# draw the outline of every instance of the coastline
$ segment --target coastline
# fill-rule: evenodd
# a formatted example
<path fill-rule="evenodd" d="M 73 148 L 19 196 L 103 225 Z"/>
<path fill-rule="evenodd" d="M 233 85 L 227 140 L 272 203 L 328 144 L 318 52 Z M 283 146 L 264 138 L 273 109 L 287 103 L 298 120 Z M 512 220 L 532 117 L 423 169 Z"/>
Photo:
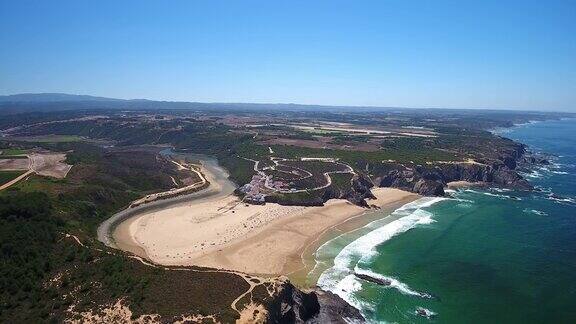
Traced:
<path fill-rule="evenodd" d="M 352 204 L 344 200 L 332 200 L 320 207 L 284 206 L 275 204 L 257 205 L 245 205 L 235 196 L 229 195 L 224 197 L 208 197 L 158 211 L 147 212 L 130 218 L 119 225 L 113 233 L 114 239 L 118 247 L 162 265 L 199 266 L 232 270 L 261 275 L 287 275 L 306 268 L 303 256 L 309 247 L 328 238 L 318 239 L 333 228 L 350 229 L 363 226 L 375 218 L 370 217 L 360 220 L 361 216 L 376 212 Z M 373 191 L 377 199 L 370 202 L 387 210 L 418 198 L 418 195 L 391 188 L 378 188 Z"/>
<path fill-rule="evenodd" d="M 567 317 L 542 311 L 542 305 L 559 309 L 572 300 L 564 287 L 573 287 L 573 271 L 563 263 L 574 250 L 570 240 L 572 228 L 566 228 L 566 224 L 572 224 L 575 170 L 573 141 L 574 127 L 553 122 L 554 127 L 532 123 L 533 131 L 521 126 L 507 137 L 531 149 L 556 155 L 549 165 L 526 164 L 520 172 L 537 190 L 532 191 L 510 188 L 491 183 L 476 183 L 456 182 L 447 184 L 453 200 L 420 211 L 420 219 L 413 217 L 416 225 L 399 226 L 393 243 L 381 244 L 386 228 L 369 238 L 352 243 L 338 253 L 339 262 L 317 282 L 321 288 L 335 293 L 360 310 L 368 320 L 390 322 L 417 321 L 424 313 L 439 317 L 446 322 L 477 322 L 487 318 L 497 318 L 501 321 L 524 321 L 528 318 L 554 319 L 558 322 Z M 357 273 L 388 282 L 389 286 L 380 286 L 353 276 Z M 558 299 L 533 299 L 553 290 Z M 524 176 L 533 168 L 542 171 L 536 176 Z M 368 252 L 368 243 L 375 247 L 373 253 Z M 557 264 L 543 270 L 542 264 Z M 563 252 L 551 253 L 559 245 Z M 339 248 L 339 244 L 332 244 L 332 249 Z M 479 190 L 464 190 L 476 186 Z M 389 234 L 395 229 L 390 225 Z"/>
<path fill-rule="evenodd" d="M 344 200 L 332 199 L 323 206 L 308 207 L 300 206 L 285 206 L 269 203 L 265 205 L 248 205 L 232 194 L 235 187 L 227 178 L 227 172 L 215 163 L 207 168 L 204 160 L 202 171 L 210 184 L 206 189 L 191 194 L 158 201 L 121 211 L 104 222 L 98 229 L 99 239 L 109 246 L 129 252 L 161 265 L 186 266 L 201 266 L 270 276 L 287 275 L 300 286 L 314 286 L 304 282 L 307 274 L 314 265 L 314 249 L 343 232 L 354 231 L 377 219 L 386 218 L 397 208 L 420 197 L 416 194 L 392 188 L 376 188 L 372 191 L 377 198 L 368 202 L 382 209 L 366 209 Z"/>
<path fill-rule="evenodd" d="M 342 222 L 324 230 L 325 231 L 301 249 L 300 248 L 301 263 L 300 268 L 286 274 L 290 279 L 292 283 L 301 288 L 311 288 L 317 286 L 317 281 L 322 273 L 333 265 L 333 259 L 318 263 L 316 257 L 317 250 L 332 240 L 344 235 L 355 238 L 360 237 L 368 225 L 378 220 L 380 226 L 383 226 L 397 219 L 393 212 L 399 208 L 407 204 L 417 200 L 422 197 L 416 194 L 406 196 L 382 206 L 377 210 L 367 210 L 363 213 L 351 217 Z"/>
<path fill-rule="evenodd" d="M 377 199 L 369 201 L 384 210 L 371 210 L 360 207 L 343 200 L 330 200 L 322 207 L 308 207 L 287 213 L 281 218 L 276 219 L 250 234 L 246 237 L 231 243 L 194 261 L 197 265 L 235 270 L 262 275 L 286 275 L 299 286 L 305 286 L 304 281 L 299 279 L 311 269 L 310 264 L 313 259 L 314 248 L 331 239 L 335 232 L 349 231 L 363 227 L 384 211 L 394 210 L 395 207 L 417 199 L 419 195 L 391 188 L 376 188 L 373 192 Z M 287 207 L 277 205 L 272 207 L 283 209 Z"/>

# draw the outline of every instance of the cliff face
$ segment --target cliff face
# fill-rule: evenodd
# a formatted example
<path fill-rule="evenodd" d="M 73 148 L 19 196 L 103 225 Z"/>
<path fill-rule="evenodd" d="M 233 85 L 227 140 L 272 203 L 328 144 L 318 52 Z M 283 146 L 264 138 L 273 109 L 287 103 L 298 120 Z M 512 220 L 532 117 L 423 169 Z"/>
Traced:
<path fill-rule="evenodd" d="M 316 289 L 309 292 L 304 292 L 293 286 L 289 281 L 283 282 L 275 299 L 267 306 L 268 316 L 268 323 L 337 323 L 364 322 L 365 320 L 358 310 L 333 293 Z"/>
<path fill-rule="evenodd" d="M 518 147 L 505 152 L 499 152 L 497 159 L 479 159 L 470 162 L 450 163 L 439 163 L 425 166 L 419 165 L 413 168 L 395 169 L 375 179 L 375 185 L 382 187 L 393 187 L 417 193 L 426 196 L 441 196 L 445 195 L 444 188 L 449 182 L 457 181 L 480 182 L 494 184 L 499 186 L 524 190 L 529 190 L 533 187 L 515 171 L 519 165 L 534 164 L 548 164 L 547 160 L 541 157 L 531 156 L 526 156 L 524 146 L 519 144 Z"/>
<path fill-rule="evenodd" d="M 323 194 L 322 199 L 324 202 L 330 199 L 346 199 L 352 203 L 361 206 L 365 207 L 369 207 L 365 199 L 370 199 L 375 198 L 370 189 L 375 185 L 368 179 L 361 175 L 355 175 L 351 182 L 352 186 L 344 189 L 336 189 L 332 187 L 327 188 Z"/>

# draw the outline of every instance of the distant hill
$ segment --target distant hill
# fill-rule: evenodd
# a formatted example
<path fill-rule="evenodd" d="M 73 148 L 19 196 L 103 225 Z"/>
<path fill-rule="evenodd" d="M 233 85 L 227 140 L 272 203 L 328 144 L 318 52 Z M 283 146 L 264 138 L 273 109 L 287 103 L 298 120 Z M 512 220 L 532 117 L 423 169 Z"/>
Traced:
<path fill-rule="evenodd" d="M 66 102 L 89 101 L 125 101 L 120 99 L 101 97 L 86 95 L 78 95 L 59 93 L 25 93 L 21 94 L 8 95 L 0 96 L 0 102 Z"/>
<path fill-rule="evenodd" d="M 221 112 L 242 110 L 257 111 L 295 111 L 310 112 L 314 111 L 321 112 L 356 112 L 360 110 L 367 112 L 381 112 L 400 114 L 410 111 L 411 114 L 418 113 L 425 115 L 432 111 L 436 114 L 442 113 L 447 116 L 455 113 L 473 115 L 482 115 L 487 113 L 504 116 L 510 114 L 517 115 L 521 110 L 468 109 L 420 108 L 361 106 L 337 106 L 302 104 L 284 103 L 211 103 L 176 101 L 160 101 L 144 99 L 122 99 L 102 97 L 87 95 L 79 95 L 60 93 L 22 93 L 24 94 L 0 95 L 0 115 L 30 112 L 50 112 L 72 110 L 96 110 L 107 109 L 116 110 L 120 109 L 127 110 L 190 110 L 205 111 L 216 110 Z M 523 111 L 529 115 L 556 114 L 551 112 Z M 575 113 L 558 113 L 557 116 L 574 118 Z"/>

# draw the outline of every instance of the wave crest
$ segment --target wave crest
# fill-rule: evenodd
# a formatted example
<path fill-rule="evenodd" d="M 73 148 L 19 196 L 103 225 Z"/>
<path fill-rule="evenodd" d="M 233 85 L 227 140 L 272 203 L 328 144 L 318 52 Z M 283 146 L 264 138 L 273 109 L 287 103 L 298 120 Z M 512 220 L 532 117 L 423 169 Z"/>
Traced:
<path fill-rule="evenodd" d="M 354 297 L 353 293 L 361 289 L 361 283 L 353 273 L 356 271 L 368 271 L 366 270 L 360 270 L 357 266 L 360 262 L 370 260 L 375 254 L 375 248 L 385 242 L 397 235 L 405 232 L 419 225 L 425 224 L 429 224 L 434 222 L 432 213 L 423 209 L 448 198 L 440 197 L 424 197 L 403 206 L 394 211 L 392 215 L 399 217 L 399 218 L 372 231 L 350 243 L 342 249 L 334 259 L 334 265 L 330 268 L 323 272 L 318 280 L 318 286 L 326 290 L 328 290 L 338 295 L 351 304 L 361 309 L 366 309 L 369 305 L 363 305 Z M 405 294 L 428 298 L 432 297 L 427 294 L 418 292 L 411 289 L 405 284 L 394 278 L 385 277 L 381 275 L 370 272 L 370 276 L 378 276 L 391 282 L 390 287 L 394 288 Z"/>

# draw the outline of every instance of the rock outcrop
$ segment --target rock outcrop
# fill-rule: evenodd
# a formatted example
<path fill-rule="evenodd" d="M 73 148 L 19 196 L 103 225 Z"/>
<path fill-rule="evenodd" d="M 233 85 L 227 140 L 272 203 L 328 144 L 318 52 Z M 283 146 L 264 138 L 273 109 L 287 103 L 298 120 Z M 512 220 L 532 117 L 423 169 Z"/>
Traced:
<path fill-rule="evenodd" d="M 317 288 L 308 292 L 301 291 L 286 280 L 282 284 L 276 297 L 267 307 L 269 323 L 337 323 L 364 322 L 365 320 L 358 310 L 333 293 L 321 290 Z"/>
<path fill-rule="evenodd" d="M 355 175 L 352 180 L 351 186 L 347 188 L 342 188 L 338 189 L 331 187 L 326 188 L 322 196 L 324 202 L 330 199 L 345 199 L 349 201 L 354 204 L 364 207 L 369 207 L 365 199 L 373 199 L 375 198 L 370 189 L 374 186 L 372 182 L 368 179 L 361 175 Z"/>
<path fill-rule="evenodd" d="M 526 155 L 523 145 L 519 145 L 514 149 L 500 153 L 498 159 L 478 159 L 474 161 L 449 163 L 437 163 L 432 165 L 408 167 L 399 166 L 374 179 L 375 185 L 382 187 L 392 187 L 417 193 L 426 196 L 441 196 L 445 195 L 444 188 L 449 182 L 460 181 L 489 183 L 499 186 L 523 190 L 529 190 L 533 189 L 532 185 L 517 172 L 517 167 L 538 164 L 544 165 L 549 164 L 548 160 L 540 156 Z"/>

